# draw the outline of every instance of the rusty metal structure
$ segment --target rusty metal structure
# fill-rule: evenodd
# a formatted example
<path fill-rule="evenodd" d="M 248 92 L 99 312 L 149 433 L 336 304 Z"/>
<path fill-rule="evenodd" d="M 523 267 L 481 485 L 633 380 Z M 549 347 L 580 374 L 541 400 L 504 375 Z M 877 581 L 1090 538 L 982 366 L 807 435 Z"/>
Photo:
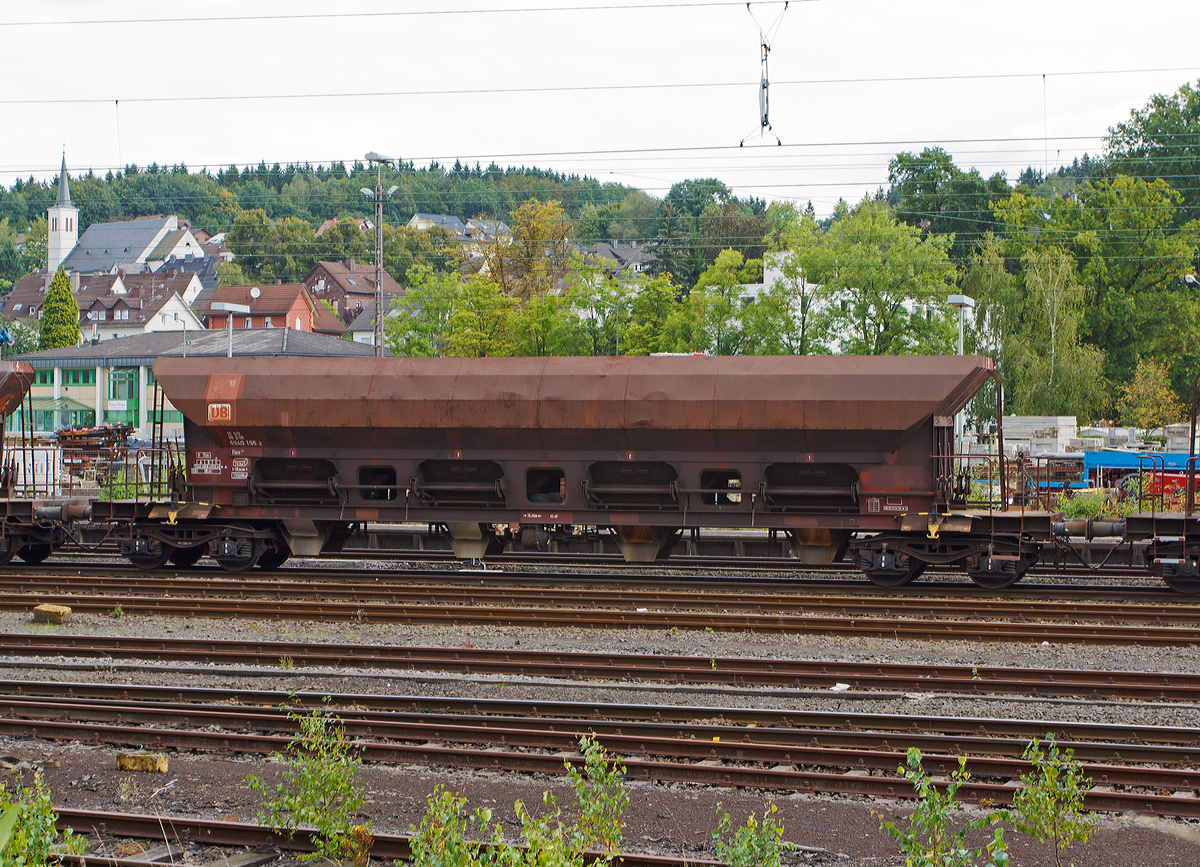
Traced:
<path fill-rule="evenodd" d="M 7 435 L 0 456 L 0 561 L 38 562 L 60 547 L 110 539 L 140 569 L 190 565 L 209 554 L 227 571 L 278 567 L 289 557 L 338 552 L 351 533 L 370 524 L 424 523 L 446 535 L 459 559 L 476 561 L 512 547 L 544 550 L 549 540 L 568 541 L 610 534 L 628 562 L 666 560 L 682 533 L 710 529 L 762 528 L 790 539 L 792 554 L 815 567 L 850 558 L 876 585 L 906 585 L 932 564 L 960 567 L 980 586 L 999 590 L 1019 580 L 1049 544 L 1070 551 L 1069 537 L 1108 535 L 1145 546 L 1152 571 L 1178 592 L 1200 593 L 1200 523 L 1192 504 L 1167 512 L 1151 497 L 1148 510 L 1119 521 L 1062 521 L 1048 492 L 1055 468 L 1026 458 L 1004 459 L 1002 415 L 996 418 L 998 449 L 992 455 L 954 454 L 953 417 L 980 389 L 992 386 L 1002 407 L 1001 386 L 987 357 L 689 357 L 461 358 L 161 358 L 156 364 L 152 443 L 91 448 L 34 441 L 31 428 Z M 0 361 L 0 415 L 9 416 L 28 394 L 34 371 L 26 364 Z M 162 420 L 167 400 L 185 416 L 185 445 L 164 438 Z M 1188 489 L 1194 490 L 1195 456 L 1190 458 Z"/>
<path fill-rule="evenodd" d="M 185 419 L 186 467 L 169 459 L 163 471 L 170 497 L 141 505 L 97 504 L 98 518 L 118 523 L 122 549 L 136 565 L 187 564 L 210 552 L 227 570 L 277 566 L 290 556 L 337 551 L 354 526 L 368 522 L 423 522 L 444 527 L 459 558 L 476 561 L 513 543 L 535 548 L 559 533 L 613 532 L 628 562 L 663 560 L 687 528 L 768 528 L 789 534 L 801 562 L 826 565 L 850 553 L 874 582 L 890 586 L 908 583 L 930 564 L 961 564 L 980 585 L 1000 588 L 1019 580 L 1051 537 L 1051 514 L 1009 504 L 1003 460 L 953 455 L 953 415 L 994 377 L 991 360 L 982 356 L 812 357 L 616 357 L 457 359 L 360 358 L 218 359 L 161 358 L 154 378 Z"/>

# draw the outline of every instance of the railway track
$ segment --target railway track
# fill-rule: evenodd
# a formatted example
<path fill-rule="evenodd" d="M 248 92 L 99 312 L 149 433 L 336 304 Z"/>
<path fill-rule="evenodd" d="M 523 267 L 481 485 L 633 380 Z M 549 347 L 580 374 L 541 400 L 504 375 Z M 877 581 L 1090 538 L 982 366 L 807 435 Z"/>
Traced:
<path fill-rule="evenodd" d="M 846 561 L 814 567 L 783 557 L 724 557 L 677 556 L 651 567 L 660 571 L 648 572 L 646 564 L 629 564 L 619 555 L 544 554 L 529 552 L 489 557 L 485 567 L 468 566 L 447 551 L 362 549 L 333 555 L 322 555 L 322 560 L 347 563 L 396 562 L 431 565 L 382 570 L 351 568 L 319 570 L 340 575 L 383 574 L 390 579 L 400 575 L 440 577 L 486 574 L 489 579 L 502 581 L 512 577 L 504 571 L 512 568 L 546 570 L 517 572 L 519 578 L 570 581 L 603 579 L 627 583 L 642 582 L 672 583 L 685 582 L 727 583 L 731 581 L 777 584 L 856 586 L 877 592 L 891 593 L 950 586 L 984 592 L 955 567 L 931 566 L 908 588 L 879 588 L 865 579 L 857 565 Z M 1129 577 L 1146 583 L 1130 590 L 1160 591 L 1169 597 L 1170 591 L 1143 566 L 1114 565 L 1092 566 L 1068 562 L 1039 564 L 1031 569 L 1022 583 L 1002 591 L 1006 595 L 1036 589 L 1035 579 L 1086 579 L 1110 581 Z M 117 575 L 134 570 L 111 546 L 87 552 L 74 549 L 59 550 L 39 568 L 14 562 L 8 568 L 18 572 L 50 568 L 86 567 L 90 571 Z M 201 565 L 184 570 L 169 566 L 162 570 L 171 574 L 229 574 L 219 567 Z M 316 571 L 291 561 L 281 572 Z M 1108 584 L 1097 584 L 1089 589 L 1108 589 Z M 713 570 L 723 570 L 731 574 L 713 575 Z M 812 578 L 814 574 L 838 577 Z M 560 570 L 597 570 L 592 572 Z"/>
<path fill-rule="evenodd" d="M 239 822 L 206 820 L 180 816 L 167 816 L 57 808 L 59 830 L 71 828 L 83 834 L 102 829 L 105 835 L 162 841 L 165 834 L 173 838 L 171 842 L 191 842 L 206 845 L 256 848 L 269 846 L 300 853 L 314 852 L 316 848 L 310 833 L 302 830 L 290 838 L 279 836 L 259 825 Z M 684 858 L 626 853 L 619 859 L 625 867 L 720 867 L 718 862 L 690 857 Z M 372 857 L 381 861 L 411 858 L 410 836 L 373 832 Z M 149 862 L 134 858 L 124 859 L 89 854 L 85 856 L 63 855 L 59 862 L 74 867 L 147 867 Z"/>
<path fill-rule="evenodd" d="M 699 658 L 663 655 L 430 648 L 401 646 L 274 641 L 238 641 L 18 634 L 0 634 L 0 654 L 12 658 L 72 657 L 110 662 L 117 659 L 228 665 L 251 665 L 278 668 L 282 661 L 298 668 L 332 668 L 340 671 L 373 670 L 558 678 L 573 680 L 626 681 L 826 689 L 844 683 L 857 690 L 881 690 L 989 695 L 1139 699 L 1200 702 L 1200 674 L 1169 672 L 1106 671 L 1070 669 L 1038 669 L 751 658 Z"/>
<path fill-rule="evenodd" d="M 1072 748 L 1095 783 L 1084 801 L 1089 809 L 1200 817 L 1200 769 L 1200 730 L 1096 724 L 1049 724 L 1018 721 L 787 711 L 731 711 L 727 709 L 469 700 L 452 701 L 345 694 L 330 698 L 365 761 L 546 774 L 564 774 L 564 756 L 579 765 L 578 738 L 590 733 L 623 761 L 628 779 L 881 797 L 912 797 L 912 789 L 894 773 L 908 747 L 921 746 L 928 770 L 947 774 L 964 754 L 973 778 L 959 790 L 962 798 L 1009 804 L 1017 778 L 1031 768 L 1019 757 L 1029 739 L 1042 736 L 1048 724 L 1058 729 L 1059 745 Z M 0 733 L 19 738 L 70 740 L 110 745 L 263 754 L 284 750 L 296 728 L 278 704 L 287 695 L 236 690 L 166 690 L 150 687 L 127 687 L 115 698 L 114 688 L 79 684 L 24 684 L 22 696 L 9 683 L 0 704 Z M 322 696 L 299 695 L 301 705 L 322 705 Z"/>
<path fill-rule="evenodd" d="M 1186 646 L 1200 643 L 1200 606 L 1161 601 L 1139 604 L 1100 602 L 913 596 L 837 596 L 789 593 L 757 593 L 675 588 L 652 590 L 507 586 L 351 584 L 257 578 L 210 580 L 148 576 L 107 578 L 61 576 L 0 579 L 0 610 L 25 611 L 43 602 L 64 603 L 80 613 L 107 614 L 118 608 L 128 615 L 237 618 L 416 624 L 439 623 L 535 627 L 679 629 L 860 636 L 923 640 L 968 640 L 1162 646 Z"/>

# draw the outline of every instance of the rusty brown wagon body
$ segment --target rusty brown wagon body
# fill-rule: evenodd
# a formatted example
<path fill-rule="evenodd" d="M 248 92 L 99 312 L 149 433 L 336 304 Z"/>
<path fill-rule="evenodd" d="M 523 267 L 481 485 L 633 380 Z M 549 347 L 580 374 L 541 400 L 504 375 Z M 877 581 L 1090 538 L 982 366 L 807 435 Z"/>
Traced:
<path fill-rule="evenodd" d="M 336 549 L 353 523 L 416 521 L 444 525 L 463 558 L 481 557 L 497 543 L 496 528 L 523 539 L 531 528 L 613 527 L 627 559 L 643 561 L 666 556 L 681 529 L 763 527 L 788 532 L 805 562 L 828 563 L 851 546 L 869 573 L 887 583 L 902 583 L 930 562 L 956 562 L 986 555 L 1020 569 L 1032 548 L 1034 522 L 995 509 L 945 522 L 940 515 L 955 506 L 949 470 L 951 418 L 992 375 L 992 360 L 981 356 L 891 357 L 681 357 L 445 359 L 351 358 L 319 359 L 159 359 L 153 370 L 169 401 L 186 417 L 188 500 L 170 527 L 154 526 L 154 538 L 179 548 L 210 540 L 227 569 Z M 955 547 L 936 540 L 956 534 L 964 544 Z"/>

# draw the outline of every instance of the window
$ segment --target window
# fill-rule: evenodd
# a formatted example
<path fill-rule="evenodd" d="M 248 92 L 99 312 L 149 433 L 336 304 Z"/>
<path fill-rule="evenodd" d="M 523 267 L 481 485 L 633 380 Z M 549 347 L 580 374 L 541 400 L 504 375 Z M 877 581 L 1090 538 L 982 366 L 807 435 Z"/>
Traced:
<path fill-rule="evenodd" d="M 266 316 L 264 322 L 264 327 L 269 328 L 273 327 L 272 322 L 272 317 Z"/>
<path fill-rule="evenodd" d="M 300 316 L 297 316 L 295 322 L 295 330 L 301 330 L 301 326 L 302 324 Z"/>
<path fill-rule="evenodd" d="M 245 329 L 249 329 L 252 328 L 252 317 L 245 317 L 244 326 Z"/>
<path fill-rule="evenodd" d="M 50 369 L 40 369 L 35 372 L 35 384 L 40 385 L 53 385 L 53 371 Z"/>
<path fill-rule="evenodd" d="M 65 369 L 63 372 L 63 385 L 94 385 L 95 381 L 95 372 L 93 368 L 86 368 L 84 369 Z"/>
<path fill-rule="evenodd" d="M 131 400 L 136 401 L 138 397 L 138 388 L 139 380 L 137 368 L 114 368 L 110 375 L 110 400 Z"/>
<path fill-rule="evenodd" d="M 153 386 L 156 382 L 153 372 L 152 368 L 147 367 L 146 376 L 147 374 L 147 386 Z"/>

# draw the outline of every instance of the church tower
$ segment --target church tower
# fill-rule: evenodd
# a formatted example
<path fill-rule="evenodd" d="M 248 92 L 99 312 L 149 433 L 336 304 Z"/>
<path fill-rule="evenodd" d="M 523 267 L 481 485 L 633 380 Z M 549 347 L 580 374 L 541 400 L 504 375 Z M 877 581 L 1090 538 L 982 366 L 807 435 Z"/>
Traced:
<path fill-rule="evenodd" d="M 61 169 L 56 203 L 47 211 L 48 225 L 48 269 L 51 279 L 78 242 L 78 209 L 71 204 L 67 169 L 64 154 Z"/>

